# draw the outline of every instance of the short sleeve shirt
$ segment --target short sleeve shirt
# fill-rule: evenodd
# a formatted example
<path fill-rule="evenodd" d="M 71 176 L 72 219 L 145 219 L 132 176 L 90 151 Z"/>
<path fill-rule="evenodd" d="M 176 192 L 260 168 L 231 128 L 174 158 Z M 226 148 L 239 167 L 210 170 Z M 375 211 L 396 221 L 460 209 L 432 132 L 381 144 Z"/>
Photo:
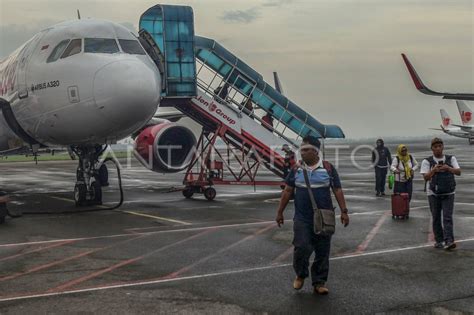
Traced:
<path fill-rule="evenodd" d="M 342 188 L 340 179 L 336 169 L 331 164 L 331 175 L 323 166 L 322 160 L 320 161 L 315 169 L 312 170 L 307 168 L 311 189 L 318 208 L 325 209 L 333 209 L 333 205 L 331 195 L 331 186 L 335 189 Z M 313 224 L 313 209 L 304 177 L 303 169 L 304 165 L 291 170 L 286 179 L 285 182 L 288 186 L 295 188 L 295 194 L 294 198 L 295 210 L 294 220 L 304 222 L 309 224 Z"/>
<path fill-rule="evenodd" d="M 431 167 L 430 163 L 428 159 L 424 159 L 421 166 L 420 173 L 422 174 L 426 174 L 430 172 L 431 171 Z M 459 169 L 460 167 L 458 162 L 455 156 L 452 156 L 450 162 L 451 166 L 455 169 Z M 430 188 L 430 184 L 429 180 L 426 184 L 426 190 L 428 195 L 435 195 L 435 194 Z M 446 155 L 441 158 L 437 158 L 433 156 L 435 163 L 441 162 L 446 163 Z M 449 193 L 451 194 L 455 194 L 454 191 L 453 193 Z"/>

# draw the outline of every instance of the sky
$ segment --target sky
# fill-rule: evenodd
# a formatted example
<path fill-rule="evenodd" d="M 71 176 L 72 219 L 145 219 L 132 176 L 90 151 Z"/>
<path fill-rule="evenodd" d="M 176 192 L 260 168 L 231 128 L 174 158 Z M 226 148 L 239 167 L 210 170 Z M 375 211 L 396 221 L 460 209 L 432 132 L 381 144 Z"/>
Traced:
<path fill-rule="evenodd" d="M 421 136 L 434 134 L 429 128 L 439 126 L 441 122 L 439 110 L 444 107 L 456 122 L 461 122 L 454 102 L 424 95 L 416 91 L 400 56 L 402 52 L 407 54 L 425 83 L 433 89 L 448 92 L 474 92 L 474 0 L 238 0 L 184 0 L 180 1 L 163 1 L 159 3 L 191 5 L 194 10 L 196 34 L 216 40 L 263 75 L 268 82 L 272 82 L 272 71 L 278 71 L 287 97 L 324 123 L 340 125 L 348 138 L 397 137 Z M 0 58 L 5 57 L 40 30 L 62 21 L 77 18 L 75 9 L 79 9 L 83 18 L 89 17 L 110 20 L 137 30 L 139 15 L 158 2 L 154 1 L 109 0 L 105 1 L 78 0 L 0 0 Z"/>

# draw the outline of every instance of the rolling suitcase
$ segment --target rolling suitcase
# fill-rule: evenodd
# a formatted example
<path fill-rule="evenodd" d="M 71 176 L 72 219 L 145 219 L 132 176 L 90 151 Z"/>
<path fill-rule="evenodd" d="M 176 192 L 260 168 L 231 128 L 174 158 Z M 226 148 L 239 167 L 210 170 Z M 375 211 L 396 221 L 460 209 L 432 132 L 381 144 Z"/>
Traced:
<path fill-rule="evenodd" d="M 392 218 L 395 219 L 408 219 L 409 217 L 409 194 L 405 193 L 397 193 L 392 195 L 391 199 L 392 203 Z"/>

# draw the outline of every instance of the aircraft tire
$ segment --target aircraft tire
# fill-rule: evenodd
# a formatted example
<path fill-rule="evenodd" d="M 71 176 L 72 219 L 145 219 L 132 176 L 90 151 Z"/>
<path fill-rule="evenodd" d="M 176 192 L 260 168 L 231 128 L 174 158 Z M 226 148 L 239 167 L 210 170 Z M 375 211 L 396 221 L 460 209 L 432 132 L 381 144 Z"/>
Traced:
<path fill-rule="evenodd" d="M 77 183 L 75 186 L 74 191 L 74 198 L 76 206 L 81 206 L 85 204 L 87 195 L 87 189 L 86 185 L 81 183 Z"/>
<path fill-rule="evenodd" d="M 104 164 L 102 164 L 99 169 L 98 172 L 98 178 L 100 183 L 102 187 L 108 187 L 109 185 L 109 181 L 108 183 L 109 177 L 108 170 L 106 165 Z"/>
<path fill-rule="evenodd" d="M 194 192 L 193 192 L 192 188 L 188 187 L 186 188 L 182 191 L 183 196 L 188 199 L 189 199 L 193 196 Z"/>
<path fill-rule="evenodd" d="M 94 181 L 91 186 L 93 194 L 93 200 L 95 204 L 102 204 L 102 186 L 100 182 L 98 181 Z"/>
<path fill-rule="evenodd" d="M 207 200 L 211 201 L 215 199 L 216 195 L 216 191 L 213 187 L 209 187 L 204 190 L 204 195 Z"/>

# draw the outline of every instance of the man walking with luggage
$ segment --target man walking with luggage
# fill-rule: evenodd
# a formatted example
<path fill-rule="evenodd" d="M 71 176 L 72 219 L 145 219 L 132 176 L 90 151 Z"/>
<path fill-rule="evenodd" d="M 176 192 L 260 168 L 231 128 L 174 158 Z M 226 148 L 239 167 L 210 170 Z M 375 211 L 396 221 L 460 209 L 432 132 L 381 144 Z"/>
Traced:
<path fill-rule="evenodd" d="M 286 186 L 281 198 L 277 214 L 276 221 L 279 227 L 285 223 L 283 213 L 294 193 L 295 212 L 293 223 L 294 237 L 293 241 L 294 249 L 293 265 L 296 275 L 293 285 L 294 289 L 299 290 L 303 287 L 304 281 L 309 275 L 309 259 L 312 253 L 315 252 L 315 259 L 311 267 L 311 276 L 315 294 L 325 295 L 329 292 L 325 284 L 328 280 L 331 239 L 331 235 L 325 234 L 315 234 L 314 229 L 314 209 L 309 192 L 311 190 L 318 209 L 334 209 L 331 197 L 331 187 L 341 210 L 341 221 L 346 227 L 349 223 L 349 218 L 339 176 L 335 168 L 328 162 L 321 159 L 319 155 L 320 143 L 318 139 L 308 135 L 303 140 L 300 150 L 303 164 L 292 169 L 286 179 Z M 306 185 L 305 170 L 310 187 Z"/>
<path fill-rule="evenodd" d="M 385 147 L 383 139 L 378 139 L 376 142 L 376 148 L 372 152 L 372 163 L 374 164 L 376 180 L 376 196 L 385 196 L 385 191 L 386 179 L 388 170 L 392 162 L 392 158 L 389 149 Z"/>
<path fill-rule="evenodd" d="M 435 238 L 435 248 L 443 248 L 443 240 L 444 242 L 444 249 L 449 250 L 456 248 L 456 244 L 454 240 L 453 225 L 453 215 L 455 195 L 455 186 L 456 188 L 455 176 L 461 176 L 461 170 L 459 165 L 455 156 L 446 155 L 443 153 L 444 147 L 443 141 L 439 138 L 434 138 L 431 143 L 431 147 L 433 155 L 423 160 L 420 171 L 427 183 L 426 189 L 428 196 L 430 208 L 433 220 L 433 231 Z"/>

